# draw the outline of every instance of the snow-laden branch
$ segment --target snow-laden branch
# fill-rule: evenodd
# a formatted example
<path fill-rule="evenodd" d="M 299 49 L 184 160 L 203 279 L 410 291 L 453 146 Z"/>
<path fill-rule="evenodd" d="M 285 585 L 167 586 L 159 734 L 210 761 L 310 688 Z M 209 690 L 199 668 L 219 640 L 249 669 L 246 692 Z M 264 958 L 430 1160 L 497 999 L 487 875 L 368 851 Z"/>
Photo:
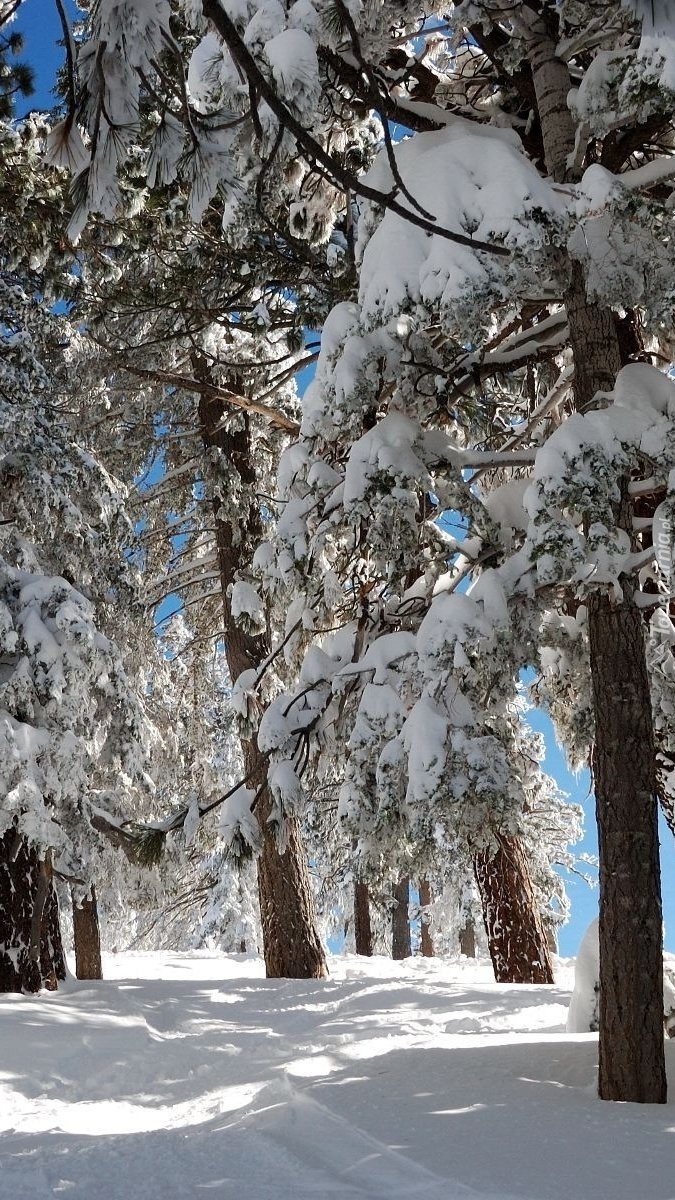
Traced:
<path fill-rule="evenodd" d="M 653 160 L 638 168 L 624 172 L 617 177 L 620 183 L 633 190 L 652 187 L 659 183 L 675 176 L 675 155 L 668 155 Z"/>
<path fill-rule="evenodd" d="M 426 231 L 460 245 L 502 257 L 511 257 L 511 250 L 492 242 L 482 241 L 447 229 L 413 211 L 396 200 L 396 187 L 386 193 L 367 185 L 354 174 L 349 171 L 316 140 L 293 115 L 262 72 L 236 28 L 218 0 L 203 0 L 203 13 L 211 21 L 231 52 L 233 57 L 284 128 L 288 129 L 295 139 L 297 144 L 308 156 L 310 160 L 322 166 L 328 177 L 345 190 L 357 194 Z"/>

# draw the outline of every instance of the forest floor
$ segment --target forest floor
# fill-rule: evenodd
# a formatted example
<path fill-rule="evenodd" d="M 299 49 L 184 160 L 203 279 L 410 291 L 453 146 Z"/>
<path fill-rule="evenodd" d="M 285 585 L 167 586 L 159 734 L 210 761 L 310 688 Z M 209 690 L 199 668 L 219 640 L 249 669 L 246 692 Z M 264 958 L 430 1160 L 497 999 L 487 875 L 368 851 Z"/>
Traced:
<path fill-rule="evenodd" d="M 332 959 L 329 982 L 265 981 L 260 961 L 205 953 L 106 955 L 106 981 L 95 985 L 68 981 L 60 993 L 0 999 L 0 1200 L 188 1200 L 524 1200 L 672 1200 L 675 1196 L 675 1106 L 609 1105 L 595 1098 L 597 1038 L 564 1033 L 572 974 L 570 962 L 561 962 L 555 987 L 494 985 L 487 965 L 441 960 Z M 675 1042 L 666 1046 L 675 1100 Z"/>

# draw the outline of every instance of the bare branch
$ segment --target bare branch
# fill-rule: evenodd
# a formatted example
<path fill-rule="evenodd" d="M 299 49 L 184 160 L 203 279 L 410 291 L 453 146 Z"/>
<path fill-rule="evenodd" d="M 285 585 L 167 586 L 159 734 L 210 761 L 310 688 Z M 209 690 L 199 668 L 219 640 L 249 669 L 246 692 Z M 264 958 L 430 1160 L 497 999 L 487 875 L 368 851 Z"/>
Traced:
<path fill-rule="evenodd" d="M 150 380 L 168 387 L 175 387 L 201 394 L 205 393 L 220 400 L 225 404 L 264 417 L 273 428 L 278 428 L 294 434 L 299 433 L 299 425 L 284 415 L 281 411 L 270 406 L 204 381 L 198 381 L 175 372 L 146 369 L 124 363 L 124 369 L 134 376 Z"/>

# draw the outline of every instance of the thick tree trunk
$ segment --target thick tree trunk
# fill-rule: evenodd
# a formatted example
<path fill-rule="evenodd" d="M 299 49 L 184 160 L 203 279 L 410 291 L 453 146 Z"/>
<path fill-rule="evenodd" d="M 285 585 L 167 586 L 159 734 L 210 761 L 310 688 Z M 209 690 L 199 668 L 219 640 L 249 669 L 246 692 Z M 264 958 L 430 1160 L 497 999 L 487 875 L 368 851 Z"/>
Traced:
<path fill-rule="evenodd" d="M 280 854 L 275 834 L 269 823 L 272 807 L 271 797 L 264 787 L 268 765 L 253 742 L 244 744 L 247 773 L 253 772 L 253 781 L 248 786 L 263 789 L 256 810 L 263 836 L 263 848 L 258 861 L 258 887 L 267 978 L 325 978 L 328 973 L 324 952 L 317 932 L 309 872 L 297 820 L 288 820 L 286 849 Z"/>
<path fill-rule="evenodd" d="M 77 979 L 84 980 L 99 980 L 103 979 L 100 939 L 100 931 L 95 890 L 92 885 L 91 895 L 78 902 L 74 896 L 72 906 L 74 947 Z"/>
<path fill-rule="evenodd" d="M 646 664 L 643 619 L 632 598 L 634 584 L 626 578 L 622 603 L 606 593 L 591 594 L 587 606 L 595 729 L 593 758 L 600 869 L 599 945 L 600 949 L 599 1050 L 599 1094 L 601 1099 L 661 1103 L 667 1100 L 663 1029 L 662 929 L 655 752 L 650 689 Z M 575 267 L 567 302 L 575 364 L 575 390 L 578 409 L 591 408 L 596 391 L 611 387 L 622 362 L 612 314 L 587 303 L 579 267 Z M 624 490 L 617 523 L 631 535 L 632 515 Z"/>
<path fill-rule="evenodd" d="M 44 986 L 53 991 L 67 975 L 61 939 L 58 905 L 48 864 L 11 828 L 0 839 L 0 992 L 37 992 Z"/>
<path fill-rule="evenodd" d="M 605 1100 L 666 1102 L 663 1026 L 661 907 L 653 727 L 642 621 L 632 599 L 633 584 L 627 579 L 621 604 L 606 594 L 591 595 L 587 607 L 595 723 L 594 767 L 600 858 L 600 967 L 599 1096 Z M 565 298 L 575 369 L 575 407 L 583 413 L 594 406 L 596 393 L 611 389 L 623 359 L 614 313 L 587 301 L 583 268 L 574 262 Z M 555 40 L 542 25 L 535 32 L 530 58 L 548 169 L 558 181 L 565 180 L 574 146 L 574 129 L 567 103 L 570 78 L 566 68 L 555 55 Z M 633 525 L 624 490 L 617 523 L 631 535 Z"/>
<path fill-rule="evenodd" d="M 459 944 L 460 954 L 468 958 L 475 958 L 476 954 L 475 931 L 474 921 L 471 917 L 467 917 L 464 924 L 460 929 L 459 934 Z"/>
<path fill-rule="evenodd" d="M 486 850 L 474 855 L 474 871 L 482 903 L 484 920 L 495 977 L 497 983 L 554 983 L 550 957 L 542 920 L 536 904 L 533 888 L 521 838 L 497 835 L 497 852 Z"/>
<path fill-rule="evenodd" d="M 256 810 L 263 838 L 262 850 L 258 860 L 258 883 L 265 962 L 267 977 L 322 978 L 328 974 L 325 956 L 317 931 L 309 871 L 298 823 L 294 818 L 287 818 L 287 839 L 284 854 L 280 853 L 274 832 L 268 821 L 272 808 L 270 796 L 266 789 L 267 763 L 254 741 L 242 739 L 242 749 L 249 787 L 259 793 Z M 255 474 L 248 414 L 240 414 L 241 429 L 233 433 L 219 426 L 223 417 L 222 401 L 206 392 L 200 396 L 199 413 L 202 436 L 206 447 L 216 447 L 223 452 L 240 478 L 249 502 L 240 513 L 236 528 L 222 517 L 222 497 L 215 495 L 212 502 L 222 596 L 225 650 L 231 678 L 234 683 L 242 671 L 259 667 L 269 650 L 264 636 L 246 634 L 233 618 L 228 590 L 238 573 L 249 568 L 254 548 L 262 536 L 259 508 L 254 496 Z M 197 357 L 193 365 L 203 379 L 208 369 L 207 364 Z"/>
<path fill-rule="evenodd" d="M 409 912 L 409 877 L 402 877 L 393 889 L 395 904 L 392 910 L 392 959 L 401 960 L 411 956 L 411 942 Z"/>
<path fill-rule="evenodd" d="M 373 953 L 371 920 L 370 919 L 369 885 L 364 881 L 356 880 L 354 884 L 354 914 L 355 950 L 357 954 L 370 957 Z"/>
<path fill-rule="evenodd" d="M 433 942 L 431 934 L 430 924 L 428 920 L 421 919 L 421 952 L 424 957 L 434 957 L 434 952 Z M 419 882 L 419 897 L 420 907 L 428 907 L 432 901 L 431 887 L 427 879 Z"/>
<path fill-rule="evenodd" d="M 654 749 L 652 732 L 649 684 L 644 658 L 643 621 L 632 601 L 612 604 L 607 596 L 596 594 L 589 598 L 589 627 L 593 660 L 593 691 L 596 737 L 593 757 L 600 856 L 600 899 L 599 1086 L 602 1099 L 659 1103 L 666 1101 L 663 1019 L 662 922 L 659 888 L 659 857 Z"/>

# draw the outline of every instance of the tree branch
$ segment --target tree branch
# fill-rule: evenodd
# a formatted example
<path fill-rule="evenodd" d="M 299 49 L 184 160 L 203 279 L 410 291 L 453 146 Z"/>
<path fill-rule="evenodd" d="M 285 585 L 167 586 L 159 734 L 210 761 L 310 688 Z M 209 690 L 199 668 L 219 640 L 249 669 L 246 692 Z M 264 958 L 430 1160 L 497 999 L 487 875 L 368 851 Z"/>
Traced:
<path fill-rule="evenodd" d="M 476 239 L 447 229 L 413 212 L 395 199 L 395 191 L 384 193 L 366 184 L 329 154 L 292 114 L 280 98 L 257 64 L 234 25 L 217 0 L 202 0 L 202 12 L 212 23 L 249 79 L 283 126 L 291 132 L 299 148 L 303 149 L 311 161 L 321 165 L 332 181 L 346 191 L 351 191 L 394 213 L 427 232 L 477 251 L 482 251 L 509 258 L 511 253 L 506 247 Z"/>
<path fill-rule="evenodd" d="M 225 404 L 264 417 L 273 428 L 278 428 L 294 434 L 299 433 L 299 425 L 280 411 L 260 402 L 251 399 L 204 381 L 198 381 L 175 372 L 141 368 L 124 362 L 124 370 L 137 377 L 150 380 L 168 387 L 175 387 L 201 394 L 205 393 L 220 400 Z"/>

